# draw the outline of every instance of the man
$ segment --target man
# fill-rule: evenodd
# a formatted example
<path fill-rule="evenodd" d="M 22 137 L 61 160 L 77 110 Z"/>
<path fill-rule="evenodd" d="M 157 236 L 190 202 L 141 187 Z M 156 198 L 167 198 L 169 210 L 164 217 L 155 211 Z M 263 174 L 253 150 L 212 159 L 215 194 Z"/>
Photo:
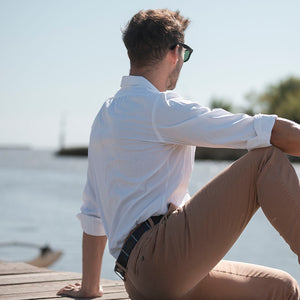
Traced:
<path fill-rule="evenodd" d="M 106 101 L 94 122 L 90 138 L 88 175 L 80 217 L 83 230 L 83 283 L 63 288 L 59 293 L 77 297 L 101 296 L 103 292 L 99 285 L 102 256 L 108 237 L 110 253 L 117 259 L 115 270 L 124 280 L 130 299 L 164 299 L 300 299 L 298 283 L 289 275 L 279 270 L 253 265 L 221 260 L 237 239 L 257 209 L 261 207 L 268 219 L 283 237 L 300 259 L 300 192 L 299 179 L 283 152 L 300 156 L 300 126 L 290 121 L 267 115 L 250 116 L 242 114 L 232 114 L 221 109 L 211 110 L 184 99 L 174 92 L 166 91 L 174 89 L 183 63 L 191 57 L 192 49 L 184 43 L 184 32 L 190 21 L 179 14 L 165 9 L 141 11 L 134 16 L 122 34 L 131 64 L 130 75 L 123 78 L 120 90 L 111 98 Z M 195 146 L 210 147 L 245 148 L 251 151 L 196 193 L 191 199 L 186 191 L 192 170 Z"/>

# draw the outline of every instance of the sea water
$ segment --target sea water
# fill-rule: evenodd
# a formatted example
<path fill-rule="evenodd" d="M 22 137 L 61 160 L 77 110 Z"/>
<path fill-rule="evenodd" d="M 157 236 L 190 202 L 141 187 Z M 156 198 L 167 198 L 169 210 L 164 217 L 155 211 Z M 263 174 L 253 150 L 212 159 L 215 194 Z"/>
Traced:
<path fill-rule="evenodd" d="M 81 205 L 83 188 L 86 180 L 87 159 L 83 157 L 61 157 L 55 156 L 53 151 L 29 150 L 0 150 L 0 201 L 1 205 L 0 216 L 0 260 L 7 261 L 27 261 L 38 255 L 38 250 L 30 247 L 9 246 L 5 243 L 14 242 L 30 243 L 40 246 L 48 245 L 55 250 L 60 250 L 64 253 L 61 258 L 49 268 L 54 270 L 65 271 L 81 272 L 81 243 L 82 231 L 79 222 L 76 217 Z M 300 282 L 300 267 L 297 262 L 297 258 L 279 235 L 268 222 L 260 209 L 253 218 L 237 242 L 225 257 L 225 259 L 259 264 L 282 269 L 288 272 Z M 230 164 L 230 162 L 204 161 L 196 161 L 190 184 L 190 193 L 193 194 L 206 183 Z M 102 277 L 110 279 L 119 279 L 113 272 L 114 264 L 114 258 L 110 256 L 106 247 L 103 263 Z M 293 164 L 299 177 L 300 175 L 300 164 Z"/>

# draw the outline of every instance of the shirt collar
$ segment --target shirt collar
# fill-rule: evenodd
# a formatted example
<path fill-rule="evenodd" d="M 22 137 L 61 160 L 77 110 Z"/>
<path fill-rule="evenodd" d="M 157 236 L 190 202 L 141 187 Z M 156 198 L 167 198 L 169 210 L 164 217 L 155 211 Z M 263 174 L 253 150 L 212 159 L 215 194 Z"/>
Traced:
<path fill-rule="evenodd" d="M 122 77 L 121 86 L 122 88 L 130 86 L 142 86 L 147 87 L 155 91 L 155 92 L 159 92 L 159 90 L 149 81 L 144 77 L 140 76 L 133 76 L 129 75 L 131 76 L 124 76 Z"/>

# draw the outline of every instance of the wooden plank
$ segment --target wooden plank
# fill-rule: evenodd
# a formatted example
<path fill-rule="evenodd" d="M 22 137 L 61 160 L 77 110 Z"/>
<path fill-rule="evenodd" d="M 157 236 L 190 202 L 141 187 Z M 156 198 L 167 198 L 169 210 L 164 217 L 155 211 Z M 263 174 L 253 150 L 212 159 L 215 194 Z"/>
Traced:
<path fill-rule="evenodd" d="M 0 275 L 18 274 L 35 273 L 52 272 L 52 271 L 45 268 L 40 268 L 21 262 L 14 263 L 8 262 L 0 262 Z"/>
<path fill-rule="evenodd" d="M 30 299 L 35 300 L 42 299 L 40 300 L 53 299 L 71 299 L 67 297 L 56 296 L 56 292 L 64 286 L 70 283 L 73 283 L 81 280 L 81 274 L 70 272 L 63 272 L 51 271 L 47 269 L 34 267 L 24 263 L 6 263 L 0 262 L 0 300 L 28 300 Z M 101 297 L 92 299 L 107 300 L 129 300 L 129 299 L 122 281 L 103 279 L 100 280 L 104 290 L 104 295 Z"/>
<path fill-rule="evenodd" d="M 51 272 L 47 273 L 34 273 L 26 274 L 6 275 L 0 276 L 0 286 L 5 285 L 14 285 L 24 283 L 44 282 L 51 281 L 72 280 L 81 280 L 81 274 L 77 273 L 65 272 Z"/>
<path fill-rule="evenodd" d="M 81 281 L 82 276 L 80 273 L 66 272 L 53 272 L 47 273 L 36 273 L 26 274 L 6 275 L 0 276 L 0 286 L 7 285 L 15 285 L 24 283 L 38 283 L 56 281 L 63 281 L 67 280 L 74 281 Z M 105 279 L 101 279 L 101 284 L 104 286 L 123 286 L 123 282 L 121 281 Z"/>
<path fill-rule="evenodd" d="M 49 292 L 44 292 L 46 293 L 33 293 L 27 294 L 11 295 L 7 295 L 4 297 L 0 296 L 0 299 L 11 300 L 37 300 L 41 299 L 46 300 L 59 299 L 63 300 L 64 299 L 68 300 L 72 299 L 69 297 L 65 297 L 57 296 L 53 293 Z M 101 297 L 93 298 L 93 300 L 130 300 L 130 299 L 126 293 L 122 292 L 118 292 L 116 293 L 105 294 Z M 87 300 L 87 298 L 76 298 L 76 300 Z"/>
<path fill-rule="evenodd" d="M 48 290 L 43 290 L 43 286 L 39 291 L 32 289 L 24 290 L 23 288 L 20 292 L 18 285 L 14 286 L 15 290 L 7 294 L 4 290 L 4 294 L 0 294 L 0 299 L 7 299 L 5 300 L 14 299 L 16 300 L 21 299 L 23 300 L 28 299 L 45 299 L 49 298 L 53 299 L 62 299 L 62 297 L 56 295 L 56 294 L 59 289 L 60 288 L 56 288 L 52 291 Z M 99 299 L 129 299 L 127 294 L 124 288 L 124 286 L 118 285 L 120 286 L 104 287 L 104 295 L 100 298 L 96 298 Z"/>
<path fill-rule="evenodd" d="M 0 291 L 0 299 L 10 300 L 15 299 L 15 300 L 22 299 L 22 300 L 29 299 L 57 299 L 61 299 L 62 297 L 56 295 L 57 291 L 65 284 L 61 285 L 63 282 L 55 282 L 55 284 L 50 286 L 45 287 L 45 284 L 41 285 L 38 289 L 32 287 L 30 283 L 27 288 L 24 289 L 24 286 L 14 285 L 12 289 L 4 289 Z M 117 286 L 104 286 L 104 295 L 100 299 L 129 299 L 127 294 L 123 285 L 119 285 Z"/>
<path fill-rule="evenodd" d="M 64 286 L 69 284 L 73 284 L 74 282 L 73 280 L 67 279 L 68 280 L 54 281 L 48 281 L 40 283 L 41 282 L 27 283 L 22 283 L 15 285 L 4 285 L 0 286 L 0 295 L 5 295 L 23 293 L 33 292 L 52 291 L 57 291 Z M 112 285 L 115 289 L 119 288 L 124 289 L 123 285 Z M 109 285 L 103 285 L 104 289 L 109 287 Z"/>

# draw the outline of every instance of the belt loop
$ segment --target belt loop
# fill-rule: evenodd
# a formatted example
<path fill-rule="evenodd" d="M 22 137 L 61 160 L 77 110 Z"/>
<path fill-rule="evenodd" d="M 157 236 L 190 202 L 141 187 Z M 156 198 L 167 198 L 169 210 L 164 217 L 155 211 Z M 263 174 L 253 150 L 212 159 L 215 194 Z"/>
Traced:
<path fill-rule="evenodd" d="M 150 218 L 146 220 L 148 221 L 148 222 L 151 226 L 152 229 L 155 225 L 152 219 Z"/>
<path fill-rule="evenodd" d="M 166 219 L 167 218 L 177 209 L 178 209 L 178 206 L 174 205 L 176 204 L 170 203 L 169 202 L 168 209 L 168 210 L 166 214 L 165 215 Z"/>

